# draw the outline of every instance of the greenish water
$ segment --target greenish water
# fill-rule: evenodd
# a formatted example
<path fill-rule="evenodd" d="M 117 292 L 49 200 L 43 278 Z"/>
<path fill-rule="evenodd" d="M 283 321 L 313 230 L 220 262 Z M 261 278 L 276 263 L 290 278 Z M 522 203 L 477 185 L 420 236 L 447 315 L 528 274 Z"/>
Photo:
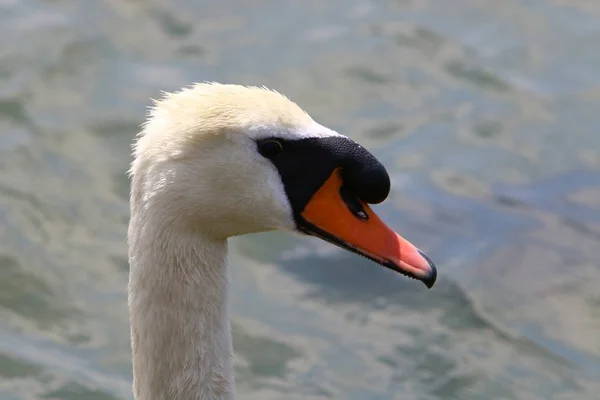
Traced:
<path fill-rule="evenodd" d="M 376 210 L 396 229 L 425 250 L 438 263 L 440 278 L 433 290 L 321 242 L 275 233 L 233 240 L 234 334 L 239 399 L 578 399 L 597 399 L 600 386 L 600 119 L 600 7 L 595 1 L 523 0 L 434 0 L 287 2 L 273 0 L 224 2 L 181 0 L 0 0 L 0 399 L 129 399 L 131 382 L 129 338 L 125 290 L 127 278 L 126 243 L 129 147 L 152 97 L 195 81 L 211 80 L 272 86 L 290 96 L 322 123 L 347 134 L 373 151 L 388 167 L 393 178 L 393 195 Z"/>

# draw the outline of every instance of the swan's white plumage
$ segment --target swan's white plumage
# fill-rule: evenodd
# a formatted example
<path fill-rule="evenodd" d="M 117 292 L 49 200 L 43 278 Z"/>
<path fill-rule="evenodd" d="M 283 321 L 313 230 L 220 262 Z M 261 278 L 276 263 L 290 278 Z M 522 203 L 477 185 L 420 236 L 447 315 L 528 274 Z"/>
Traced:
<path fill-rule="evenodd" d="M 226 260 L 227 240 L 230 236 L 276 229 L 293 229 L 294 223 L 283 185 L 274 166 L 257 153 L 255 139 L 268 136 L 287 138 L 324 137 L 338 134 L 318 124 L 298 106 L 279 93 L 263 88 L 203 83 L 166 96 L 155 103 L 134 147 L 134 160 L 131 167 L 131 217 L 128 234 L 130 270 L 129 297 L 134 373 L 134 392 L 138 400 L 171 399 L 232 399 L 233 393 L 232 353 L 227 293 L 229 280 Z"/>
<path fill-rule="evenodd" d="M 230 134 L 242 133 L 254 139 L 264 136 L 276 136 L 284 138 L 319 137 L 337 135 L 337 133 L 317 123 L 301 108 L 282 94 L 266 88 L 228 84 L 208 83 L 199 83 L 175 93 L 166 93 L 162 99 L 156 101 L 150 112 L 149 118 L 144 130 L 135 147 L 136 158 L 143 157 L 157 159 L 183 151 L 209 135 L 225 133 Z"/>

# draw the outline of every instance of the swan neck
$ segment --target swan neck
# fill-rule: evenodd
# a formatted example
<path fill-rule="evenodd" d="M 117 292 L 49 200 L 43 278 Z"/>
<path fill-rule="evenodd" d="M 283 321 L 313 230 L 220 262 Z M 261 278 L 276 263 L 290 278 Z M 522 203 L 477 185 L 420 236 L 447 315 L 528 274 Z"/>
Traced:
<path fill-rule="evenodd" d="M 129 299 L 134 380 L 134 392 L 136 400 L 165 400 L 169 399 L 222 400 L 233 398 L 234 382 L 232 367 L 232 346 L 228 306 L 228 293 L 227 242 L 223 240 L 211 240 L 198 235 L 178 235 L 168 232 L 156 236 L 130 231 L 130 266 Z"/>

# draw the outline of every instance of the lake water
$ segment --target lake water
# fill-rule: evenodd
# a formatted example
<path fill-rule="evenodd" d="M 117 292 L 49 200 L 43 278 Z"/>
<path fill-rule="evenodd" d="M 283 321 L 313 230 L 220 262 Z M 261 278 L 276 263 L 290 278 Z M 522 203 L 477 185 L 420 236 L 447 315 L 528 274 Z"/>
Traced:
<path fill-rule="evenodd" d="M 127 274 L 126 243 L 129 147 L 152 97 L 195 81 L 211 80 L 271 86 L 295 100 L 323 124 L 348 135 L 373 151 L 389 167 L 394 191 L 376 210 L 397 230 L 424 249 L 438 263 L 439 282 L 432 290 L 320 241 L 278 233 L 249 236 L 232 241 L 234 334 L 238 399 L 460 399 L 599 399 L 600 385 L 600 2 L 593 0 L 543 0 L 251 1 L 221 2 L 182 0 L 0 0 L 0 399 L 130 400 L 131 373 L 126 291 Z"/>

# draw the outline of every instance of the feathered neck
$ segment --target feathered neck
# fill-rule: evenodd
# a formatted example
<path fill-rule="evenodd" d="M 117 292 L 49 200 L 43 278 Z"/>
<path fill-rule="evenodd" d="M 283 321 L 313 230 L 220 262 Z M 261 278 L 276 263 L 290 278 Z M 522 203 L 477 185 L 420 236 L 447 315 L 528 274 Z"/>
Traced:
<path fill-rule="evenodd" d="M 137 400 L 165 400 L 169 399 L 224 400 L 233 399 L 234 383 L 232 367 L 232 346 L 228 306 L 228 291 L 227 242 L 223 240 L 213 240 L 198 234 L 185 234 L 169 229 L 159 229 L 151 217 L 145 216 L 142 221 L 133 211 L 129 230 L 130 262 L 130 277 L 128 286 L 134 378 L 134 393 Z"/>

